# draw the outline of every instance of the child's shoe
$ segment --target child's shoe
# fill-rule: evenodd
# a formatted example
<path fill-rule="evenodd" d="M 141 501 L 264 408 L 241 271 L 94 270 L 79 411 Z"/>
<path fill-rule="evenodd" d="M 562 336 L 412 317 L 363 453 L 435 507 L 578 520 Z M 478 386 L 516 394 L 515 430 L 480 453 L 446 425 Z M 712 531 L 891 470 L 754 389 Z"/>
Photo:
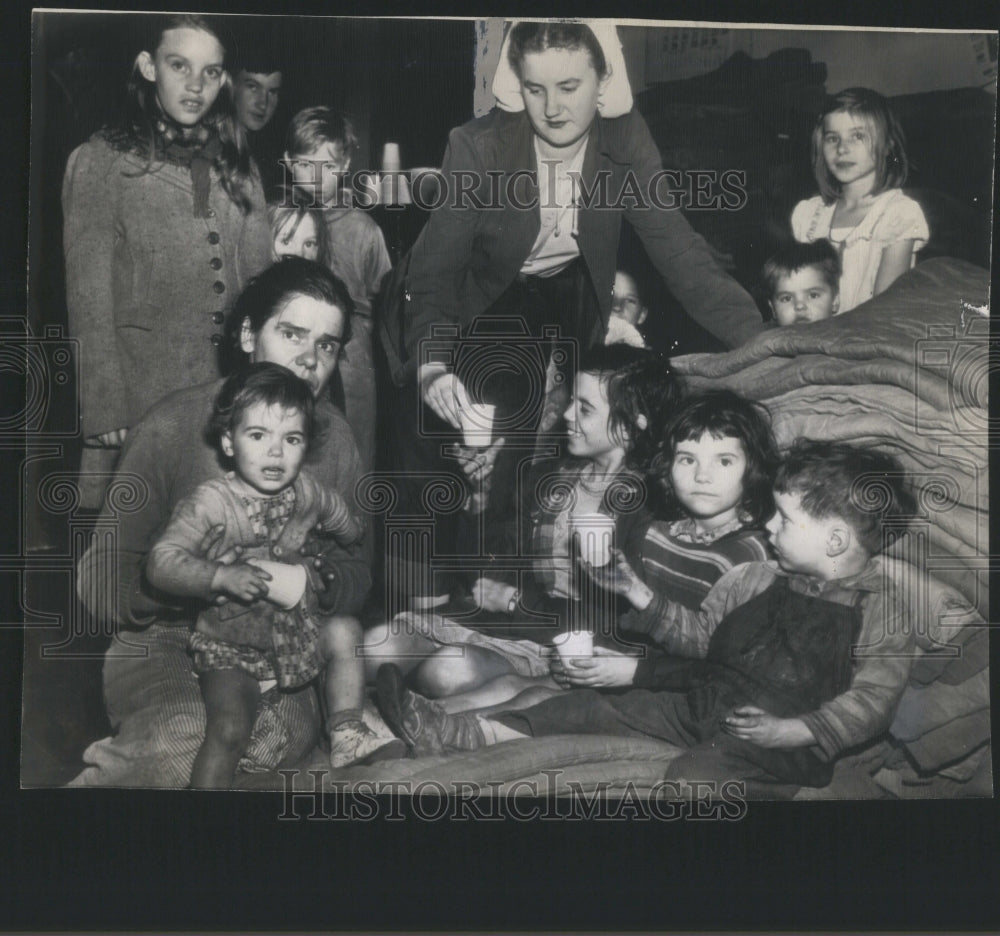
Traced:
<path fill-rule="evenodd" d="M 400 740 L 392 736 L 384 737 L 373 731 L 361 719 L 353 719 L 339 723 L 327 731 L 330 741 L 330 765 L 335 769 L 365 762 L 370 762 L 392 755 L 388 753 L 393 747 L 398 748 Z"/>
<path fill-rule="evenodd" d="M 364 724 L 379 738 L 383 741 L 384 747 L 377 751 L 366 760 L 369 764 L 386 760 L 403 758 L 407 756 L 408 750 L 406 743 L 395 735 L 379 713 L 373 702 L 365 701 L 362 717 Z"/>
<path fill-rule="evenodd" d="M 437 703 L 408 690 L 404 685 L 402 672 L 394 664 L 385 664 L 379 668 L 376 679 L 377 696 L 379 708 L 389 727 L 405 741 L 414 757 L 443 754 L 458 751 L 476 750 L 486 742 L 475 715 L 471 713 L 449 714 Z"/>

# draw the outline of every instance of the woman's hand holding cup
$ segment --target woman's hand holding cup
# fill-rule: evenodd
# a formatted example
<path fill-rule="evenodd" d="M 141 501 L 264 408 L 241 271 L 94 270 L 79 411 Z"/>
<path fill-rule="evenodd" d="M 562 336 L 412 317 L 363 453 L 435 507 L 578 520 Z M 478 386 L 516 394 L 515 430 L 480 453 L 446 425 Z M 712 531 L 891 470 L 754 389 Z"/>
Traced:
<path fill-rule="evenodd" d="M 466 510 L 473 514 L 478 514 L 485 509 L 491 487 L 490 480 L 499 450 L 505 443 L 505 438 L 500 438 L 484 449 L 455 444 L 446 452 L 458 460 L 470 488 L 470 495 Z"/>
<path fill-rule="evenodd" d="M 467 480 L 474 489 L 488 481 L 492 473 L 495 462 L 500 449 L 505 442 L 505 438 L 499 438 L 488 447 L 484 449 L 462 445 L 454 445 L 448 452 L 458 460 Z"/>
<path fill-rule="evenodd" d="M 446 370 L 443 365 L 425 364 L 421 368 L 418 380 L 423 401 L 436 415 L 457 429 L 462 429 L 461 411 L 468 401 L 467 391 L 458 377 Z"/>

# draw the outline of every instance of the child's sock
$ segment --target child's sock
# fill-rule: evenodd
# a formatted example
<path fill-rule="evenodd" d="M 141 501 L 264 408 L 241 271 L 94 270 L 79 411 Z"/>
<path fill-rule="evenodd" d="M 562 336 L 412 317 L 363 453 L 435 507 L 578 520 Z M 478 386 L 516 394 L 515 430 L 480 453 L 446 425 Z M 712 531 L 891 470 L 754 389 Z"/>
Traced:
<path fill-rule="evenodd" d="M 327 734 L 348 722 L 359 722 L 363 723 L 363 708 L 353 708 L 340 710 L 330 715 L 327 721 Z"/>
<path fill-rule="evenodd" d="M 331 715 L 327 725 L 327 733 L 330 740 L 330 764 L 335 769 L 362 762 L 376 756 L 385 756 L 391 748 L 403 747 L 397 739 L 380 735 L 368 727 L 362 719 L 362 709 L 345 709 Z M 401 756 L 401 752 L 397 751 L 394 756 Z"/>
<path fill-rule="evenodd" d="M 501 743 L 506 741 L 519 739 L 532 736 L 524 732 L 519 731 L 484 715 L 476 715 L 475 720 L 485 745 L 492 745 Z"/>

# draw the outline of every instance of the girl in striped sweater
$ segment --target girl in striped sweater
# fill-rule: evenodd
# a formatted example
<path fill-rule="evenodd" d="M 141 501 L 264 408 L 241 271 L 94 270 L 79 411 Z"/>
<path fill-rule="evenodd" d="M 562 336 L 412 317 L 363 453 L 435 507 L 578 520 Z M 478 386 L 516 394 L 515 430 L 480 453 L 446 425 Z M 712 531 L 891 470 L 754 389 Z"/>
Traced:
<path fill-rule="evenodd" d="M 728 570 L 746 562 L 766 560 L 770 557 L 763 525 L 774 512 L 772 485 L 778 457 L 766 409 L 725 389 L 688 396 L 669 424 L 663 444 L 652 468 L 663 488 L 667 507 L 661 514 L 675 519 L 652 521 L 642 544 L 642 578 L 651 590 L 696 611 L 715 582 Z M 573 659 L 570 666 L 554 665 L 553 676 L 561 685 L 592 688 L 630 685 L 640 658 L 636 655 L 597 646 L 593 657 Z M 600 585 L 629 599 L 640 576 L 619 550 L 614 564 L 604 569 L 585 568 Z M 621 629 L 628 631 L 628 613 L 619 622 Z"/>

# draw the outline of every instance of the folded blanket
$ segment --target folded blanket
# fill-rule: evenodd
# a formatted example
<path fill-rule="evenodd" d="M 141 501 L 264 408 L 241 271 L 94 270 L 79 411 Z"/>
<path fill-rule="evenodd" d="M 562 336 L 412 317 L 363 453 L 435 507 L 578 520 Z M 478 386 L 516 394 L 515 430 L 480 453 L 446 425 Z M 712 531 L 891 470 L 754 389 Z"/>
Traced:
<path fill-rule="evenodd" d="M 663 778 L 667 765 L 679 752 L 678 748 L 665 742 L 612 736 L 580 735 L 557 735 L 544 738 L 512 741 L 463 754 L 388 761 L 331 771 L 325 754 L 317 749 L 311 758 L 285 777 L 276 773 L 241 776 L 242 789 L 288 789 L 307 792 L 333 788 L 333 784 L 351 786 L 362 784 L 367 792 L 445 792 L 452 795 L 469 795 L 477 789 L 487 796 L 514 794 L 539 796 L 576 794 L 596 791 L 620 791 L 628 786 L 637 790 L 647 789 Z"/>
<path fill-rule="evenodd" d="M 882 448 L 899 458 L 913 486 L 919 509 L 909 531 L 896 542 L 893 554 L 912 563 L 886 563 L 907 607 L 921 653 L 890 729 L 892 738 L 843 760 L 830 791 L 804 791 L 803 798 L 827 795 L 847 797 L 946 795 L 989 795 L 989 683 L 987 630 L 989 546 L 988 527 L 988 321 L 975 311 L 988 302 L 988 271 L 949 258 L 919 264 L 883 294 L 854 311 L 822 323 L 771 330 L 731 353 L 680 357 L 673 363 L 693 387 L 728 387 L 767 404 L 780 446 L 787 447 L 798 435 Z M 288 779 L 274 774 L 244 778 L 246 786 L 313 791 L 318 787 L 362 783 L 370 794 L 381 784 L 405 783 L 401 791 L 468 795 L 477 787 L 487 794 L 570 794 L 652 789 L 678 750 L 669 744 L 625 738 L 569 735 L 509 742 L 468 754 L 398 761 L 331 772 L 319 750 Z M 903 760 L 879 769 L 882 761 L 868 754 L 888 751 Z"/>
<path fill-rule="evenodd" d="M 913 666 L 907 687 L 900 702 L 890 729 L 892 736 L 902 742 L 920 772 L 930 773 L 949 768 L 953 778 L 965 780 L 977 769 L 978 761 L 970 755 L 991 739 L 988 624 L 964 597 L 938 580 L 902 563 L 887 563 L 886 568 L 909 610 L 909 619 L 922 655 Z"/>
<path fill-rule="evenodd" d="M 889 290 L 851 311 L 822 322 L 767 330 L 742 347 L 723 354 L 696 354 L 673 359 L 674 367 L 683 374 L 714 379 L 713 386 L 736 386 L 723 379 L 751 370 L 746 382 L 777 380 L 769 374 L 794 360 L 793 371 L 780 379 L 798 381 L 793 385 L 832 382 L 892 383 L 907 389 L 941 410 L 958 404 L 985 409 L 988 404 L 986 379 L 988 320 L 980 313 L 988 307 L 990 279 L 988 270 L 953 258 L 938 258 L 917 266 L 895 282 Z M 845 378 L 828 380 L 843 371 Z M 861 380 L 851 380 L 851 373 L 861 376 Z M 763 388 L 757 397 L 769 395 Z"/>
<path fill-rule="evenodd" d="M 786 447 L 798 436 L 842 441 L 881 448 L 900 459 L 920 507 L 911 538 L 923 537 L 924 556 L 914 557 L 972 601 L 984 617 L 989 615 L 984 573 L 988 566 L 988 444 L 989 320 L 979 313 L 989 302 L 989 271 L 951 258 L 939 258 L 917 266 L 881 295 L 850 312 L 819 323 L 772 329 L 730 353 L 680 356 L 672 362 L 693 389 L 726 387 L 767 405 L 780 446 Z"/>

